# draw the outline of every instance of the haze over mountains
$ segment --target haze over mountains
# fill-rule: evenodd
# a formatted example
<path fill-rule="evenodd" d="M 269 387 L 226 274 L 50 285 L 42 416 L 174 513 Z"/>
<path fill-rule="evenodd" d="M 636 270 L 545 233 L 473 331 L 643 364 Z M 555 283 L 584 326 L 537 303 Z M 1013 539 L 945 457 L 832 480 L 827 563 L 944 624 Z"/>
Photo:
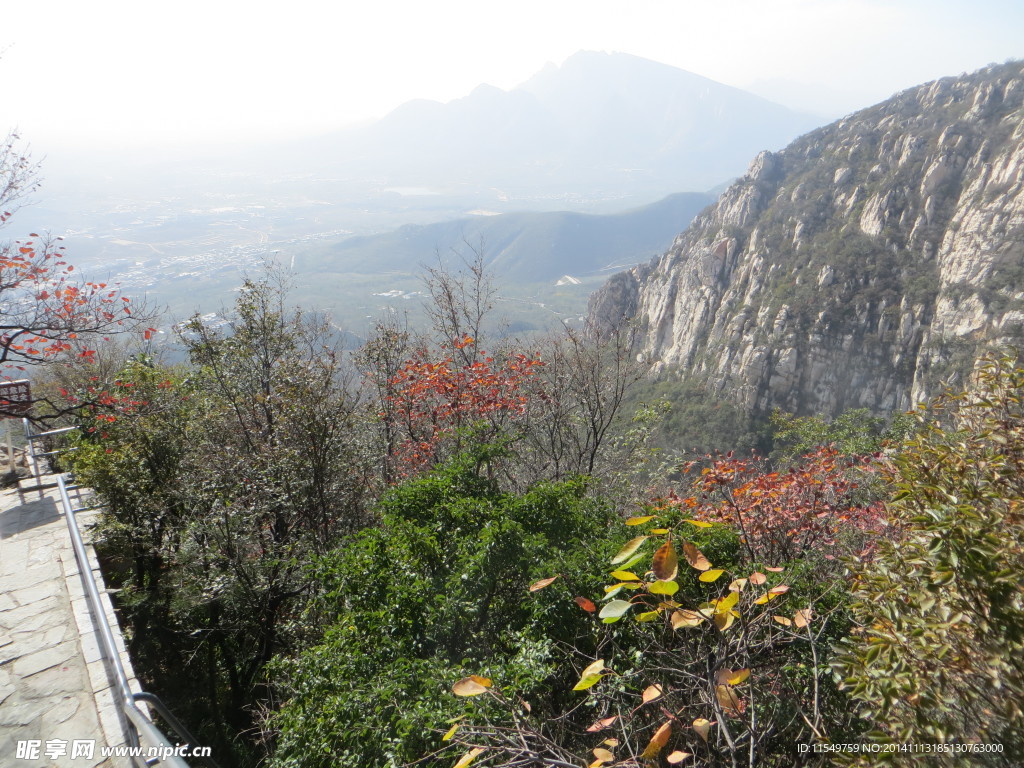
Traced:
<path fill-rule="evenodd" d="M 296 301 L 329 310 L 358 306 L 361 318 L 374 312 L 371 295 L 396 289 L 394 271 L 410 275 L 451 247 L 454 233 L 481 234 L 509 278 L 546 281 L 566 273 L 590 273 L 615 263 L 623 266 L 662 250 L 692 217 L 699 200 L 690 197 L 674 224 L 665 218 L 673 203 L 656 209 L 657 227 L 638 227 L 636 215 L 614 216 L 602 223 L 567 217 L 488 218 L 486 226 L 466 225 L 467 215 L 532 211 L 615 213 L 635 209 L 679 192 L 703 192 L 741 174 L 752 156 L 762 149 L 779 147 L 816 124 L 816 119 L 682 70 L 624 54 L 581 52 L 558 67 L 551 65 L 510 92 L 485 85 L 447 104 L 411 101 L 375 123 L 311 140 L 193 158 L 154 160 L 81 159 L 75 170 L 49 159 L 39 205 L 18 214 L 23 226 L 66 236 L 68 253 L 87 272 L 120 281 L 127 291 L 149 292 L 179 315 L 213 309 L 260 261 L 274 254 L 296 267 L 300 289 Z M 348 237 L 384 234 L 408 224 L 425 225 L 446 221 L 459 222 L 433 229 L 405 230 L 374 241 L 343 242 Z M 367 280 L 377 269 L 393 274 Z M 330 286 L 320 277 L 340 275 Z"/>
<path fill-rule="evenodd" d="M 465 97 L 446 104 L 424 100 L 408 102 L 371 126 L 338 134 L 313 145 L 324 167 L 358 177 L 374 176 L 393 186 L 421 186 L 442 194 L 493 187 L 498 200 L 564 198 L 567 193 L 589 198 L 637 196 L 644 203 L 673 192 L 704 190 L 738 174 L 750 157 L 762 149 L 777 148 L 820 123 L 819 118 L 796 112 L 743 91 L 673 67 L 621 53 L 578 52 L 559 67 L 551 64 L 519 87 L 506 91 L 483 84 Z"/>

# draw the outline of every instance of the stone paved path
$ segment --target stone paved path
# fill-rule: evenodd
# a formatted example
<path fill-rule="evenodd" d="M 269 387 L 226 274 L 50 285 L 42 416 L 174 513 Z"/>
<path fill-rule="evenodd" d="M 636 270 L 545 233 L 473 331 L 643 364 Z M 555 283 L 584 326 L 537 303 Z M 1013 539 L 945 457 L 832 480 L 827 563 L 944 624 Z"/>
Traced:
<path fill-rule="evenodd" d="M 55 487 L 39 491 L 12 490 L 0 493 L 0 767 L 68 766 L 75 768 L 119 768 L 128 761 L 100 758 L 102 745 L 118 746 L 125 743 L 124 725 L 113 703 L 108 676 L 102 661 L 65 520 L 59 512 L 59 494 Z M 18 742 L 40 740 L 40 754 L 35 760 L 17 756 Z M 72 757 L 75 740 L 96 740 L 93 758 Z M 102 595 L 109 618 L 114 616 L 107 595 Z M 98 575 L 94 555 L 89 547 L 93 571 Z M 42 482 L 56 482 L 51 475 Z M 58 754 L 63 741 L 65 754 Z M 87 520 L 78 518 L 84 529 Z M 122 647 L 122 661 L 128 660 Z"/>

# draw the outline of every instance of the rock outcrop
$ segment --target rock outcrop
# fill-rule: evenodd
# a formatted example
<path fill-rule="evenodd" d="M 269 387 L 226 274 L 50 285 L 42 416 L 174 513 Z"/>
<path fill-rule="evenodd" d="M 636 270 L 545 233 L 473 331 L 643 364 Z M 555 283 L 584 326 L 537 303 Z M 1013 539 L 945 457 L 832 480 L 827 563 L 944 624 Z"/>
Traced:
<path fill-rule="evenodd" d="M 986 346 L 1020 344 L 1024 338 L 1024 63 L 1015 62 L 921 86 L 806 135 L 779 152 L 759 154 L 746 174 L 684 231 L 665 255 L 613 278 L 591 300 L 591 315 L 601 325 L 632 317 L 643 329 L 642 355 L 661 373 L 677 372 L 705 383 L 714 392 L 761 413 L 776 406 L 791 412 L 832 415 L 861 406 L 879 414 L 909 408 L 947 382 L 965 375 Z"/>

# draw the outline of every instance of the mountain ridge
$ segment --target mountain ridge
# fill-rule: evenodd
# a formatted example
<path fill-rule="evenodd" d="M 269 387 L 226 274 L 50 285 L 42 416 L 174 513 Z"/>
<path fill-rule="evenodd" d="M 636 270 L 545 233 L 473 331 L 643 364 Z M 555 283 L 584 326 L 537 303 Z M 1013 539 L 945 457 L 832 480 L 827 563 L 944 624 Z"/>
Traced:
<path fill-rule="evenodd" d="M 559 67 L 547 67 L 522 84 L 507 91 L 485 84 L 448 103 L 418 100 L 400 105 L 371 126 L 322 138 L 316 143 L 325 163 L 347 173 L 374 174 L 392 185 L 479 185 L 518 188 L 535 184 L 572 189 L 600 186 L 648 189 L 651 196 L 708 188 L 740 173 L 748 157 L 759 149 L 776 147 L 820 123 L 817 117 L 798 113 L 763 98 L 680 69 L 630 55 L 578 52 Z"/>
<path fill-rule="evenodd" d="M 393 270 L 410 270 L 434 253 L 445 260 L 468 248 L 480 248 L 487 268 L 500 279 L 525 283 L 553 281 L 568 274 L 577 277 L 590 276 L 615 266 L 619 267 L 645 259 L 671 241 L 676 231 L 714 199 L 709 195 L 698 193 L 677 193 L 653 204 L 634 208 L 614 214 L 596 215 L 565 211 L 509 213 L 491 216 L 481 215 L 430 224 L 408 224 L 383 234 L 352 237 L 304 253 L 305 270 L 318 262 L 330 270 L 371 273 Z"/>

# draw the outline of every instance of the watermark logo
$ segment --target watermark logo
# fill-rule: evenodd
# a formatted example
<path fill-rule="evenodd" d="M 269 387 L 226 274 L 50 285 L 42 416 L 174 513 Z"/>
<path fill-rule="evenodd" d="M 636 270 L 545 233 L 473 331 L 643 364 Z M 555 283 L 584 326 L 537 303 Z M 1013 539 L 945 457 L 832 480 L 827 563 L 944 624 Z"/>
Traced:
<path fill-rule="evenodd" d="M 16 745 L 15 758 L 19 760 L 38 760 L 44 757 L 52 761 L 62 756 L 74 759 L 92 760 L 97 752 L 96 740 L 82 739 L 71 740 L 61 739 L 51 739 L 44 741 L 40 739 L 19 740 Z M 188 744 L 160 745 L 148 747 L 136 746 L 101 746 L 98 751 L 101 757 L 133 757 L 165 759 L 172 756 L 184 758 L 195 757 L 211 757 L 211 747 L 193 747 Z"/>

